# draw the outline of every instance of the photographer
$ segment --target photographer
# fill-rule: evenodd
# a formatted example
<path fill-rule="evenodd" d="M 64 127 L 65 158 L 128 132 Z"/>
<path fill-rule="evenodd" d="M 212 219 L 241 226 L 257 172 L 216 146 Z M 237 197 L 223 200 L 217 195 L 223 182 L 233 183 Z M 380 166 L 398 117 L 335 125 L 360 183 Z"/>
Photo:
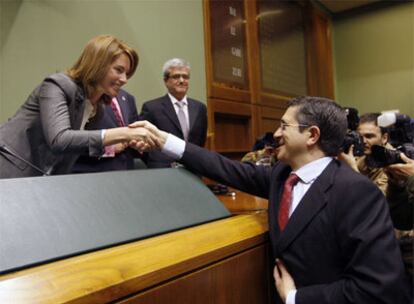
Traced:
<path fill-rule="evenodd" d="M 241 160 L 243 162 L 252 162 L 258 165 L 273 166 L 277 161 L 274 151 L 275 147 L 275 140 L 272 132 L 267 132 L 257 139 L 252 149 L 252 151 L 245 154 Z"/>
<path fill-rule="evenodd" d="M 386 191 L 388 178 L 383 168 L 375 168 L 368 165 L 366 161 L 366 157 L 371 154 L 371 146 L 376 145 L 383 146 L 389 148 L 393 148 L 388 142 L 389 137 L 386 129 L 379 127 L 377 123 L 377 118 L 382 114 L 378 113 L 366 113 L 360 117 L 359 124 L 357 130 L 363 138 L 364 148 L 364 155 L 358 159 L 354 157 L 353 147 L 352 145 L 347 153 L 343 152 L 339 155 L 339 159 L 345 162 L 356 171 L 366 176 L 377 185 L 385 195 Z"/>
<path fill-rule="evenodd" d="M 385 172 L 388 176 L 389 180 L 386 195 L 390 208 L 390 213 L 396 232 L 397 238 L 399 239 L 405 267 L 411 278 L 412 283 L 413 281 L 413 246 L 414 242 L 413 217 L 414 195 L 414 160 L 409 158 L 403 153 L 400 154 L 401 159 L 404 163 L 393 164 L 385 167 Z"/>
<path fill-rule="evenodd" d="M 413 236 L 413 215 L 414 193 L 414 160 L 409 158 L 402 152 L 400 156 L 404 163 L 393 164 L 383 168 L 389 179 L 386 196 L 389 202 L 390 208 L 390 213 L 396 229 L 401 230 L 400 236 L 409 235 Z"/>

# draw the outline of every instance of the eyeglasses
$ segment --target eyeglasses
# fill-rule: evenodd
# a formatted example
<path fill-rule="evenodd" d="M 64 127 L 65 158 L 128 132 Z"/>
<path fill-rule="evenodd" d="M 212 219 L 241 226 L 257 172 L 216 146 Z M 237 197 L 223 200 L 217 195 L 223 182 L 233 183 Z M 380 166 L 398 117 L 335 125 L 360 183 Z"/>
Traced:
<path fill-rule="evenodd" d="M 172 78 L 174 80 L 180 80 L 182 78 L 184 80 L 189 80 L 190 78 L 191 77 L 187 74 L 173 74 L 175 75 L 170 75 L 169 78 Z"/>
<path fill-rule="evenodd" d="M 279 126 L 279 129 L 280 127 L 282 131 L 285 131 L 286 129 L 286 127 L 310 127 L 309 125 L 303 124 L 292 124 L 281 122 Z"/>

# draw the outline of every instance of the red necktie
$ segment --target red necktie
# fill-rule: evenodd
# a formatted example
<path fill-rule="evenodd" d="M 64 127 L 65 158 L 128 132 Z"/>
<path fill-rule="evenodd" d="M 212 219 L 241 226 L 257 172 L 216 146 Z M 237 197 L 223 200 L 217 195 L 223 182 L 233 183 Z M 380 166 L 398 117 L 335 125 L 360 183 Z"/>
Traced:
<path fill-rule="evenodd" d="M 293 188 L 295 185 L 300 179 L 296 174 L 292 173 L 287 179 L 284 185 L 284 188 L 282 196 L 280 203 L 278 217 L 278 221 L 280 229 L 280 231 L 283 231 L 289 219 L 289 210 L 291 205 Z"/>
<path fill-rule="evenodd" d="M 118 108 L 115 103 L 114 99 L 112 99 L 111 103 L 111 107 L 113 111 L 118 126 L 121 127 L 125 126 L 125 124 L 123 120 L 122 115 L 118 109 Z"/>

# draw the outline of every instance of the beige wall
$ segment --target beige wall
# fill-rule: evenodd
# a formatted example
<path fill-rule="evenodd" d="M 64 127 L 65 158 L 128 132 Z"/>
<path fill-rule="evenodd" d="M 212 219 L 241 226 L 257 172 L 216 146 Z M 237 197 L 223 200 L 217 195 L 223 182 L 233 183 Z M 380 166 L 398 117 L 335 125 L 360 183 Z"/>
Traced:
<path fill-rule="evenodd" d="M 334 22 L 334 48 L 336 76 L 336 98 L 342 105 L 357 107 L 360 113 L 379 111 L 390 109 L 399 109 L 404 113 L 414 117 L 414 2 L 410 2 L 380 9 Z"/>
<path fill-rule="evenodd" d="M 136 48 L 140 57 L 140 64 L 136 73 L 125 88 L 136 97 L 139 111 L 143 101 L 165 94 L 165 89 L 162 79 L 162 64 L 171 57 L 182 57 L 190 61 L 192 68 L 190 90 L 189 95 L 206 103 L 206 89 L 202 0 L 0 0 L 0 124 L 8 119 L 25 100 L 35 86 L 39 84 L 46 75 L 66 69 L 74 63 L 87 41 L 98 34 L 113 34 Z"/>

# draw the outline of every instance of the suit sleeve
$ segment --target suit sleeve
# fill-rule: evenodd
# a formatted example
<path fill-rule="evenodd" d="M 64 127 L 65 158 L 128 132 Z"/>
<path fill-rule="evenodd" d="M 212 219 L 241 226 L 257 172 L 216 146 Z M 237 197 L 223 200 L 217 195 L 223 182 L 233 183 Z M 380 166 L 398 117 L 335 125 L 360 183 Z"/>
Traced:
<path fill-rule="evenodd" d="M 148 103 L 144 103 L 142 107 L 141 112 L 139 116 L 139 120 L 146 120 L 152 123 L 153 124 L 155 124 L 155 121 L 151 112 L 147 104 Z"/>
<path fill-rule="evenodd" d="M 134 96 L 133 96 L 129 94 L 128 95 L 129 109 L 130 113 L 129 111 L 128 123 L 132 123 L 140 119 L 139 118 L 139 117 L 136 105 Z"/>
<path fill-rule="evenodd" d="M 68 109 L 67 98 L 62 89 L 52 82 L 46 80 L 41 86 L 39 94 L 40 117 L 44 136 L 47 143 L 54 153 L 59 153 L 88 152 L 90 156 L 100 156 L 103 152 L 103 144 L 100 130 L 89 131 L 83 130 L 73 130 L 70 121 L 70 114 Z"/>
<path fill-rule="evenodd" d="M 404 279 L 404 273 L 401 255 L 395 238 L 386 200 L 377 187 L 366 179 L 357 183 L 351 183 L 347 189 L 353 189 L 347 193 L 341 201 L 334 202 L 335 206 L 334 212 L 336 235 L 344 264 L 344 272 L 337 280 L 329 284 L 315 285 L 299 288 L 296 295 L 296 304 L 324 304 L 333 303 L 337 304 L 364 303 L 410 303 L 409 296 L 407 292 L 408 288 Z M 355 201 L 351 209 L 347 202 Z M 340 199 L 338 194 L 335 198 Z"/>
<path fill-rule="evenodd" d="M 203 104 L 201 108 L 202 114 L 201 112 L 201 117 L 202 129 L 201 133 L 203 137 L 201 139 L 200 146 L 203 147 L 204 147 L 206 142 L 207 136 L 208 123 L 207 114 L 207 109 L 205 105 Z"/>
<path fill-rule="evenodd" d="M 127 92 L 128 102 L 128 106 L 129 112 L 127 124 L 129 124 L 139 120 L 141 120 L 139 115 L 137 109 L 134 96 L 128 93 Z M 136 150 L 131 148 L 127 148 L 128 153 L 130 153 L 132 157 L 137 158 L 142 158 L 143 156 L 141 153 Z"/>
<path fill-rule="evenodd" d="M 196 172 L 202 175 L 222 183 L 252 194 L 260 197 L 268 198 L 269 194 L 271 167 L 256 166 L 251 163 L 243 163 L 231 160 L 215 152 L 211 152 L 206 149 L 202 148 L 190 143 L 186 143 L 186 148 L 180 162 L 181 162 L 192 171 Z"/>

